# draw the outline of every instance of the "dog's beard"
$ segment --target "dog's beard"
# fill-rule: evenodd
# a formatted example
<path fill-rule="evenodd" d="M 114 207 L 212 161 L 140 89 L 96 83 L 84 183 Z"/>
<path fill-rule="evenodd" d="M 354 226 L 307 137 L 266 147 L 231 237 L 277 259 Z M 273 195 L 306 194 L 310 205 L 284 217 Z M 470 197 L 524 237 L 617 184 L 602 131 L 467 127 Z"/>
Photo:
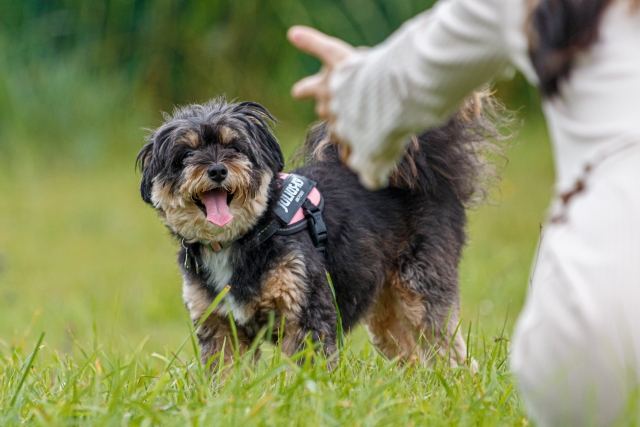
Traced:
<path fill-rule="evenodd" d="M 248 162 L 226 164 L 230 175 L 219 185 L 214 183 L 208 178 L 205 166 L 189 166 L 184 170 L 182 183 L 176 191 L 172 191 L 172 183 L 154 181 L 152 189 L 152 202 L 159 211 L 162 219 L 170 229 L 190 243 L 201 241 L 208 242 L 226 242 L 235 240 L 252 228 L 266 209 L 269 195 L 269 186 L 273 176 L 270 171 L 262 172 L 259 185 L 253 189 L 251 185 L 250 166 Z M 228 211 L 207 212 L 207 207 L 203 200 L 212 190 L 227 192 Z M 223 227 L 210 222 L 217 214 L 221 220 L 230 219 Z M 225 203 L 219 199 L 216 203 Z M 233 218 L 224 218 L 227 214 Z"/>

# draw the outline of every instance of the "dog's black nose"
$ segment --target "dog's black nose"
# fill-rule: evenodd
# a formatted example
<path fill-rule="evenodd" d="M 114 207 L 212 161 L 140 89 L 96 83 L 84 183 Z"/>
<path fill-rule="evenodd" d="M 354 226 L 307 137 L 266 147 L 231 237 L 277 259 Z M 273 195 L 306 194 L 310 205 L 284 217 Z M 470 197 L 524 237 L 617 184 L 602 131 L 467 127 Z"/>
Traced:
<path fill-rule="evenodd" d="M 221 182 L 227 177 L 228 173 L 226 166 L 222 165 L 213 165 L 215 166 L 211 166 L 208 170 L 208 176 L 214 181 L 219 183 Z"/>

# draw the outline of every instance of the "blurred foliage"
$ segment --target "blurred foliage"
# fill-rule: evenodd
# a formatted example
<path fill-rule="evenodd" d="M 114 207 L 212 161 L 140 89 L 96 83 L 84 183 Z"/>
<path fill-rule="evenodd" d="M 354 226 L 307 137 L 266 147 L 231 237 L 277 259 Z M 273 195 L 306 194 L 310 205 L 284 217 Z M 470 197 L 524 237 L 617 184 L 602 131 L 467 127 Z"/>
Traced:
<path fill-rule="evenodd" d="M 79 160 L 94 160 L 104 154 L 105 147 L 129 137 L 136 126 L 158 124 L 157 109 L 168 110 L 175 104 L 203 101 L 224 92 L 229 98 L 250 99 L 263 103 L 278 116 L 295 123 L 310 123 L 313 119 L 311 105 L 292 101 L 289 96 L 290 85 L 304 75 L 317 71 L 320 63 L 290 47 L 285 38 L 287 28 L 295 24 L 307 24 L 339 36 L 356 45 L 378 43 L 408 18 L 431 6 L 432 1 L 361 0 L 222 1 L 200 0 L 170 0 L 159 2 L 144 0 L 1 0 L 0 6 L 0 148 L 33 140 L 39 149 L 53 155 L 62 149 Z"/>
<path fill-rule="evenodd" d="M 32 148 L 56 159 L 71 157 L 75 160 L 89 163 L 134 144 L 138 148 L 141 138 L 140 127 L 159 125 L 158 110 L 169 110 L 176 104 L 199 102 L 221 94 L 234 98 L 261 102 L 285 123 L 285 132 L 291 133 L 305 127 L 314 120 L 311 103 L 294 102 L 289 96 L 290 87 L 299 78 L 317 71 L 320 62 L 291 48 L 285 38 L 286 29 L 295 24 L 307 24 L 357 45 L 372 45 L 380 42 L 409 18 L 431 6 L 434 0 L 299 0 L 277 1 L 243 0 L 167 0 L 160 2 L 144 0 L 0 0 L 0 155 L 15 154 L 16 146 L 23 152 L 27 142 L 35 144 Z M 509 99 L 528 100 L 529 94 L 526 85 L 518 81 L 502 86 L 502 91 Z"/>
<path fill-rule="evenodd" d="M 77 0 L 23 0 L 9 2 L 2 12 L 3 35 L 19 45 L 11 49 L 13 55 L 31 59 L 81 57 L 89 72 L 114 71 L 123 73 L 132 82 L 137 81 L 164 101 L 177 102 L 201 98 L 204 91 L 225 92 L 248 98 L 272 96 L 280 99 L 287 94 L 290 81 L 297 74 L 314 71 L 316 64 L 290 47 L 283 37 L 287 28 L 295 24 L 313 25 L 326 32 L 336 34 L 354 44 L 374 44 L 380 42 L 406 19 L 431 6 L 433 1 L 357 0 L 220 1 L 202 0 L 170 0 L 159 2 L 144 0 L 123 1 Z"/>

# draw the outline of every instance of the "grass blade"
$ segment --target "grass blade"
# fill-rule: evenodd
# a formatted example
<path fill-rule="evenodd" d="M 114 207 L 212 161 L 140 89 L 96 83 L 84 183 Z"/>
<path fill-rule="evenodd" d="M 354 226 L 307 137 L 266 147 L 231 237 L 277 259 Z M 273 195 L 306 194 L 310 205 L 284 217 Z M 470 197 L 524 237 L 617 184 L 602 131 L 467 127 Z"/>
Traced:
<path fill-rule="evenodd" d="M 13 407 L 23 386 L 26 379 L 37 354 L 39 350 L 45 334 L 42 333 L 36 345 L 34 350 L 31 355 L 26 366 L 19 383 L 10 403 L 10 407 Z"/>
<path fill-rule="evenodd" d="M 344 336 L 341 316 L 339 307 L 337 302 L 336 295 L 332 279 L 329 273 L 325 272 L 331 290 L 336 311 L 337 319 L 337 324 L 336 329 L 338 341 L 338 347 L 341 353 L 344 348 Z"/>

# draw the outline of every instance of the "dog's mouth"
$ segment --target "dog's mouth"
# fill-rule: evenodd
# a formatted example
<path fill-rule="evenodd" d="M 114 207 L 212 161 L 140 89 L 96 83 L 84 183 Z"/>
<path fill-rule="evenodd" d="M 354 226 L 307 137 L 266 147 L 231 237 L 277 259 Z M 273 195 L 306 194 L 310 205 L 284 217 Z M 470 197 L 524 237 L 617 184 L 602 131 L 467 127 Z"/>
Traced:
<path fill-rule="evenodd" d="M 229 223 L 233 217 L 230 213 L 229 206 L 234 197 L 234 193 L 228 191 L 223 188 L 218 188 L 201 193 L 199 196 L 194 196 L 193 199 L 197 206 L 202 210 L 206 217 L 206 220 L 218 226 L 222 227 Z"/>

